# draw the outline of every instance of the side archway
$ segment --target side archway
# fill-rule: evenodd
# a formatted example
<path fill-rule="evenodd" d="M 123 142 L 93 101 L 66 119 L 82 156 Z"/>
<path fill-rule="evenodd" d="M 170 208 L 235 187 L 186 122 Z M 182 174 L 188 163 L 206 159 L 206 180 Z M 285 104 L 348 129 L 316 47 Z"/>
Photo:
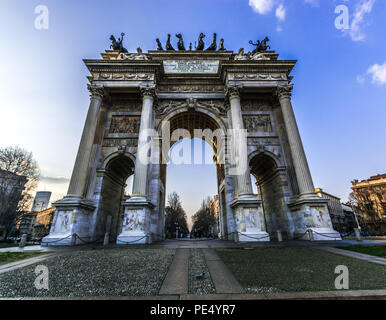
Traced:
<path fill-rule="evenodd" d="M 128 196 L 125 192 L 127 179 L 134 173 L 135 157 L 130 153 L 118 151 L 107 156 L 102 163 L 102 167 L 98 170 L 101 180 L 101 186 L 98 204 L 98 221 L 97 226 L 100 226 L 96 231 L 96 238 L 102 237 L 105 232 L 110 232 L 110 241 L 115 241 L 116 237 L 119 235 L 123 217 L 122 202 Z M 106 230 L 109 218 L 111 219 L 110 228 Z"/>
<path fill-rule="evenodd" d="M 276 238 L 276 231 L 280 230 L 287 239 L 290 235 L 287 212 L 288 211 L 285 199 L 287 182 L 286 169 L 282 165 L 280 159 L 273 154 L 265 151 L 263 152 L 257 152 L 250 157 L 250 168 L 251 174 L 256 178 L 257 189 L 262 201 L 264 210 L 267 228 L 267 232 Z"/>

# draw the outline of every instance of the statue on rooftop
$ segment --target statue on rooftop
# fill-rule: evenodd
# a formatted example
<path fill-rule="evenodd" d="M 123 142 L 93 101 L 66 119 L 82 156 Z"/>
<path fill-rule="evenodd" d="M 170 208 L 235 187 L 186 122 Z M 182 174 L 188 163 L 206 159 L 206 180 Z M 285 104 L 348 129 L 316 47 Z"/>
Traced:
<path fill-rule="evenodd" d="M 218 51 L 226 51 L 225 47 L 224 46 L 224 39 L 222 38 L 219 43 L 219 46 Z"/>
<path fill-rule="evenodd" d="M 198 43 L 196 49 L 197 51 L 201 51 L 204 50 L 205 42 L 204 44 L 203 38 L 206 36 L 202 33 L 201 32 L 198 39 Z"/>
<path fill-rule="evenodd" d="M 267 44 L 268 41 L 270 41 L 268 37 L 265 37 L 265 39 L 261 41 L 257 40 L 257 43 L 255 44 L 254 45 L 253 41 L 249 41 L 249 45 L 250 44 L 257 47 L 252 51 L 252 54 L 259 53 L 267 51 L 268 47 L 270 49 L 272 48 L 268 45 Z"/>
<path fill-rule="evenodd" d="M 216 44 L 217 38 L 217 34 L 215 33 L 214 32 L 212 42 L 210 46 L 205 50 L 208 51 L 215 51 L 217 48 L 217 42 Z"/>
<path fill-rule="evenodd" d="M 164 50 L 160 41 L 158 37 L 156 40 L 157 46 L 157 50 L 160 51 L 164 51 Z"/>
<path fill-rule="evenodd" d="M 179 39 L 177 44 L 178 50 L 182 51 L 186 51 L 184 44 L 183 38 L 181 34 L 179 32 L 178 34 L 177 32 L 176 37 Z"/>
<path fill-rule="evenodd" d="M 170 39 L 171 35 L 169 33 L 168 35 L 168 39 L 166 45 L 166 50 L 171 51 L 175 51 L 175 50 L 171 44 Z"/>
<path fill-rule="evenodd" d="M 121 53 L 126 53 L 128 52 L 126 48 L 123 47 L 123 38 L 125 34 L 123 33 L 121 33 L 121 38 L 117 38 L 119 39 L 117 41 L 113 34 L 112 36 L 111 34 L 110 39 L 112 41 L 112 45 L 111 43 L 110 47 L 113 50 L 119 51 Z"/>

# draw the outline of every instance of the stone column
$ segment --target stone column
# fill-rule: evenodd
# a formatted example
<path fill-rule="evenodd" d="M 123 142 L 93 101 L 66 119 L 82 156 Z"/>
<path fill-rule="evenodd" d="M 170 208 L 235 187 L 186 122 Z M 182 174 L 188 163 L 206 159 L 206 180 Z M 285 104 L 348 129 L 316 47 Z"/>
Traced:
<path fill-rule="evenodd" d="M 88 169 L 89 164 L 96 131 L 97 123 L 104 92 L 103 86 L 88 85 L 88 88 L 91 94 L 90 97 L 90 104 L 78 151 L 68 191 L 68 197 L 75 197 L 80 198 L 84 197 L 85 188 L 87 183 Z"/>
<path fill-rule="evenodd" d="M 141 154 L 143 159 L 147 158 L 146 153 L 148 152 L 148 148 L 145 147 L 148 142 L 149 144 L 149 137 L 146 137 L 146 130 L 153 129 L 153 104 L 155 97 L 155 87 L 141 87 L 140 89 L 143 100 L 141 118 L 137 153 L 135 165 L 134 179 L 133 186 L 133 198 L 140 200 L 146 200 L 146 191 L 148 167 L 148 163 L 144 163 L 141 159 Z M 145 135 L 141 136 L 143 133 Z"/>
<path fill-rule="evenodd" d="M 282 86 L 278 86 L 277 91 L 281 107 L 292 156 L 293 163 L 298 184 L 300 196 L 305 198 L 315 196 L 315 190 L 302 142 L 299 132 L 294 113 L 291 102 L 291 92 L 293 88 L 293 85 L 286 85 Z"/>
<path fill-rule="evenodd" d="M 249 167 L 248 158 L 247 135 L 245 131 L 244 126 L 241 109 L 240 96 L 240 86 L 228 86 L 226 94 L 228 97 L 230 104 L 231 111 L 232 125 L 234 140 L 233 148 L 232 153 L 236 156 L 235 160 L 237 161 L 236 165 L 238 168 L 237 177 L 237 181 L 238 189 L 236 199 L 248 198 L 253 197 L 253 191 L 252 187 Z"/>

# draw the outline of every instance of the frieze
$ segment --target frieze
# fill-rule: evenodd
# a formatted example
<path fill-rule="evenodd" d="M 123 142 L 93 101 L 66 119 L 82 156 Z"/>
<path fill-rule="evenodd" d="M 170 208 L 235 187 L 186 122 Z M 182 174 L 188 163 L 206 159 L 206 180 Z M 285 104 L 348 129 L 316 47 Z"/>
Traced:
<path fill-rule="evenodd" d="M 154 80 L 154 74 L 152 73 L 112 73 L 100 72 L 97 72 L 93 73 L 93 79 L 96 80 L 108 81 L 112 80 L 121 81 L 133 81 L 150 80 Z"/>
<path fill-rule="evenodd" d="M 113 116 L 111 120 L 111 124 L 109 129 L 109 133 L 137 133 L 139 132 L 140 124 L 140 117 L 136 116 Z"/>
<path fill-rule="evenodd" d="M 231 73 L 227 76 L 229 80 L 249 80 L 253 81 L 257 80 L 268 81 L 278 81 L 287 80 L 287 75 L 284 73 Z"/>
<path fill-rule="evenodd" d="M 209 100 L 201 100 L 190 98 L 185 101 L 177 100 L 162 100 L 158 103 L 156 107 L 156 111 L 158 115 L 162 115 L 166 114 L 172 110 L 183 107 L 187 107 L 191 109 L 194 109 L 198 107 L 206 108 L 211 110 L 220 115 L 225 115 L 227 110 L 225 106 L 223 101 Z"/>
<path fill-rule="evenodd" d="M 269 102 L 264 100 L 242 100 L 241 105 L 242 111 L 267 111 L 272 109 Z"/>
<path fill-rule="evenodd" d="M 142 106 L 142 102 L 138 100 L 129 100 L 127 101 L 121 101 L 112 103 L 112 104 L 109 109 L 110 111 L 119 112 L 119 111 L 123 112 L 127 111 L 136 112 L 141 111 Z"/>
<path fill-rule="evenodd" d="M 102 146 L 105 147 L 117 147 L 121 146 L 132 147 L 137 147 L 137 143 L 138 143 L 137 139 L 114 139 L 104 138 Z"/>

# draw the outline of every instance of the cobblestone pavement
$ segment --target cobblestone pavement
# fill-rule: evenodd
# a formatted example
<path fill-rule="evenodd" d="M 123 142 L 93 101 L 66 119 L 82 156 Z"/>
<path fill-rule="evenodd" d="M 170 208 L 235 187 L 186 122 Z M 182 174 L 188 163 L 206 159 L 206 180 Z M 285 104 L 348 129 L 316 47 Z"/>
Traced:
<path fill-rule="evenodd" d="M 53 257 L 39 263 L 5 273 L 0 275 L 0 297 L 62 297 L 97 296 L 146 296 L 157 295 L 175 253 L 175 249 L 133 249 L 123 248 L 121 249 L 99 250 L 79 250 Z M 36 277 L 34 270 L 38 264 L 47 266 L 49 271 L 49 290 L 37 290 L 34 284 Z"/>

